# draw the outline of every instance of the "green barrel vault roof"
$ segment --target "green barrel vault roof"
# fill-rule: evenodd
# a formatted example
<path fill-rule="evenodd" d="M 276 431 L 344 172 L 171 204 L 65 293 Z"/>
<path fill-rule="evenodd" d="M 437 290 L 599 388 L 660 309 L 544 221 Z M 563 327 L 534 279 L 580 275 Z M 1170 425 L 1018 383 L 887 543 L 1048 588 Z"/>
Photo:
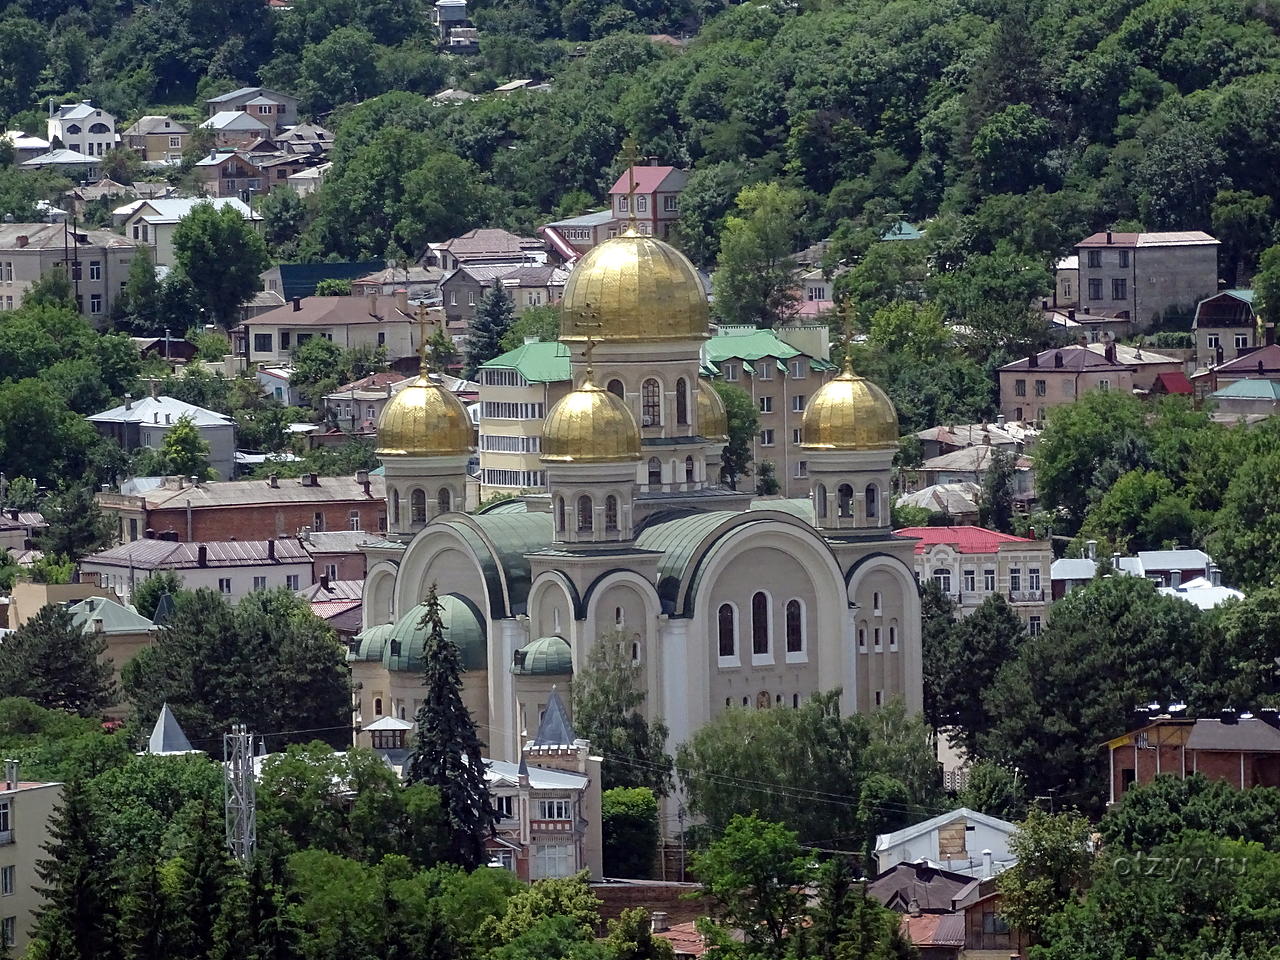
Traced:
<path fill-rule="evenodd" d="M 514 350 L 502 354 L 482 364 L 481 369 L 516 369 L 528 382 L 535 383 L 568 381 L 571 377 L 570 357 L 568 347 L 557 341 L 539 341 L 523 344 Z"/>
<path fill-rule="evenodd" d="M 456 517 L 445 521 L 471 548 L 482 570 L 488 591 L 491 611 L 496 619 L 525 612 L 531 582 L 530 563 L 526 555 L 548 547 L 553 539 L 553 519 L 550 513 L 526 513 L 517 508 L 510 511 Z M 509 597 L 511 609 L 507 610 L 507 601 L 503 593 L 503 583 Z"/>
<path fill-rule="evenodd" d="M 382 624 L 367 628 L 356 636 L 357 646 L 348 654 L 348 660 L 373 662 L 383 660 L 388 638 L 394 626 L 393 624 Z"/>
<path fill-rule="evenodd" d="M 525 676 L 565 676 L 573 674 L 572 653 L 568 643 L 557 634 L 533 640 L 519 651 L 511 668 L 513 674 Z"/>
<path fill-rule="evenodd" d="M 661 514 L 649 521 L 636 539 L 636 545 L 642 549 L 659 551 L 663 554 L 658 563 L 658 578 L 657 591 L 666 606 L 673 605 L 677 599 L 680 582 L 694 554 L 707 535 L 722 523 L 738 514 L 731 511 L 680 513 L 672 510 L 671 515 Z"/>
<path fill-rule="evenodd" d="M 440 611 L 445 637 L 458 647 L 464 670 L 486 670 L 488 665 L 485 629 L 480 614 L 469 601 L 455 594 L 439 596 Z M 422 622 L 427 610 L 426 603 L 420 603 L 404 614 L 388 631 L 381 659 L 389 670 L 418 673 L 423 670 L 423 653 L 429 630 Z"/>

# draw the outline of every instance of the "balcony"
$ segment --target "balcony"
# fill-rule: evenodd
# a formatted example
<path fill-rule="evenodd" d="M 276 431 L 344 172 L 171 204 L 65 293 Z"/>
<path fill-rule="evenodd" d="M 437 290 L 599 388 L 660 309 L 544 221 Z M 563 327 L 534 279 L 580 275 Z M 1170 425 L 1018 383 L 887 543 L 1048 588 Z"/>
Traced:
<path fill-rule="evenodd" d="M 1008 601 L 1013 604 L 1024 603 L 1045 603 L 1045 590 L 1036 590 L 1010 591 L 1007 594 Z"/>

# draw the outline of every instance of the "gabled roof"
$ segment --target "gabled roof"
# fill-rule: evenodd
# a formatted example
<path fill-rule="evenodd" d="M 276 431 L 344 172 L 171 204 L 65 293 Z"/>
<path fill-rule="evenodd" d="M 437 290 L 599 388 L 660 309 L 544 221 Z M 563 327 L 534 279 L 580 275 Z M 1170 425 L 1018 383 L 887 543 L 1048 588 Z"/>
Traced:
<path fill-rule="evenodd" d="M 9 142 L 18 150 L 30 150 L 34 149 L 47 150 L 50 146 L 50 142 L 19 130 L 4 131 L 2 137 Z"/>
<path fill-rule="evenodd" d="M 538 341 L 524 344 L 517 348 L 492 359 L 481 365 L 481 369 L 503 368 L 516 370 L 530 383 L 567 382 L 571 376 L 570 357 L 568 347 L 557 341 Z"/>
<path fill-rule="evenodd" d="M 1214 392 L 1210 396 L 1217 398 L 1259 399 L 1272 401 L 1280 400 L 1280 382 L 1266 379 L 1258 379 L 1247 378 L 1236 380 Z"/>
<path fill-rule="evenodd" d="M 86 631 L 97 630 L 105 634 L 139 634 L 155 630 L 155 623 L 128 607 L 104 597 L 91 597 L 74 604 L 69 609 L 75 623 Z M 101 626 L 96 626 L 100 620 Z"/>
<path fill-rule="evenodd" d="M 101 113 L 109 117 L 112 116 L 92 105 L 88 100 L 73 104 L 61 105 L 54 114 L 52 119 L 87 119 Z"/>
<path fill-rule="evenodd" d="M 994 446 L 982 445 L 973 445 L 925 460 L 918 469 L 925 472 L 942 471 L 985 472 L 991 465 L 997 453 L 1008 453 Z M 1019 456 L 1013 460 L 1015 469 L 1029 469 L 1032 463 L 1027 457 Z"/>
<path fill-rule="evenodd" d="M 1105 353 L 1109 345 L 1114 348 L 1116 362 L 1120 364 L 1138 366 L 1153 364 L 1182 364 L 1179 358 L 1173 357 L 1150 350 L 1119 343 L 1106 344 L 1099 342 L 1093 342 L 1086 345 L 1088 349 L 1105 357 Z"/>
<path fill-rule="evenodd" d="M 1021 371 L 1034 370 L 1038 373 L 1045 372 L 1059 372 L 1076 373 L 1087 369 L 1091 372 L 1118 371 L 1132 370 L 1132 368 L 1123 364 L 1107 360 L 1104 354 L 1078 345 L 1073 345 L 1060 348 L 1045 350 L 1036 355 L 1036 367 L 1031 366 L 1027 357 L 1001 366 L 999 371 Z M 1060 356 L 1062 365 L 1057 365 Z"/>
<path fill-rule="evenodd" d="M 326 262 L 307 264 L 281 264 L 276 268 L 279 272 L 281 291 L 285 301 L 297 297 L 311 297 L 322 279 L 348 279 L 354 283 L 357 279 L 373 271 L 385 269 L 385 260 L 368 260 L 370 261 Z M 265 271 L 263 277 L 271 271 Z"/>
<path fill-rule="evenodd" d="M 977 511 L 981 493 L 981 485 L 972 480 L 952 483 L 930 485 L 914 492 L 900 496 L 897 502 L 900 506 L 911 506 L 924 508 L 934 512 L 953 514 L 973 513 Z"/>
<path fill-rule="evenodd" d="M 1203 231 L 1179 231 L 1134 233 L 1113 231 L 1109 235 L 1106 231 L 1093 234 L 1078 243 L 1077 247 L 1105 247 L 1124 248 L 1218 244 L 1217 240 Z"/>
<path fill-rule="evenodd" d="M 147 753 L 154 755 L 186 754 L 196 752 L 166 702 L 162 707 L 149 739 Z"/>
<path fill-rule="evenodd" d="M 276 102 L 297 102 L 298 98 L 263 87 L 242 87 L 225 94 L 205 100 L 205 104 L 219 104 L 239 99 L 255 94 L 267 96 Z"/>
<path fill-rule="evenodd" d="M 1272 752 L 1280 753 L 1280 731 L 1261 719 L 1241 717 L 1236 722 L 1226 723 L 1217 719 L 1196 719 L 1186 744 L 1187 749 L 1227 751 Z"/>
<path fill-rule="evenodd" d="M 1263 372 L 1280 372 L 1280 345 L 1270 344 L 1217 366 L 1214 371 L 1219 374 L 1225 373 L 1250 372 L 1257 371 L 1261 363 Z"/>
<path fill-rule="evenodd" d="M 340 326 L 381 323 L 410 323 L 415 320 L 412 315 L 401 310 L 395 296 L 374 295 L 371 313 L 370 297 L 358 296 L 307 296 L 300 299 L 297 310 L 291 302 L 246 320 L 244 326 Z"/>
<path fill-rule="evenodd" d="M 970 884 L 973 878 L 963 874 L 938 868 L 925 863 L 902 862 L 877 875 L 866 887 L 868 895 L 889 908 L 905 912 L 913 899 L 921 911 L 934 913 L 951 913 L 954 896 Z"/>
<path fill-rule="evenodd" d="M 258 133 L 269 131 L 270 127 L 262 121 L 251 115 L 238 111 L 220 111 L 199 125 L 203 128 L 218 130 L 225 130 L 242 131 Z"/>
<path fill-rule="evenodd" d="M 101 162 L 101 158 L 94 158 L 70 149 L 56 149 L 23 162 L 20 166 L 26 167 L 55 166 L 95 165 Z"/>
<path fill-rule="evenodd" d="M 955 914 L 926 914 L 919 916 L 903 915 L 900 922 L 900 928 L 903 936 L 919 949 L 938 948 L 962 948 L 965 944 L 966 931 L 964 913 Z"/>
<path fill-rule="evenodd" d="M 554 685 L 550 692 L 543 716 L 533 740 L 533 746 L 538 747 L 561 746 L 571 746 L 578 738 L 568 717 L 563 703 Z"/>
<path fill-rule="evenodd" d="M 142 201 L 127 215 L 132 216 L 142 213 L 143 219 L 148 223 L 154 225 L 175 224 L 193 211 L 196 206 L 202 203 L 211 203 L 216 209 L 221 210 L 228 206 L 240 213 L 244 220 L 260 220 L 261 216 L 255 213 L 245 204 L 237 198 L 211 198 L 207 197 L 195 198 L 176 198 L 170 197 L 149 199 Z M 152 213 L 147 213 L 148 208 Z"/>
<path fill-rule="evenodd" d="M 517 255 L 528 249 L 541 249 L 543 245 L 541 239 L 521 237 L 502 229 L 492 228 L 474 229 L 433 247 L 445 250 L 459 259 L 488 255 L 503 254 Z"/>
<path fill-rule="evenodd" d="M 966 807 L 960 807 L 948 812 L 890 833 L 878 835 L 876 839 L 875 852 L 881 852 L 930 833 L 939 828 L 960 819 L 985 826 L 995 831 L 1011 835 L 1019 829 L 1016 824 L 972 810 Z"/>
<path fill-rule="evenodd" d="M 629 194 L 631 187 L 631 176 L 634 176 L 636 194 L 650 194 L 660 190 L 673 191 L 680 191 L 687 181 L 687 174 L 683 170 L 670 166 L 659 166 L 637 165 L 629 169 L 634 173 L 623 172 L 610 189 L 610 194 Z"/>
<path fill-rule="evenodd" d="M 904 220 L 900 220 L 882 234 L 880 238 L 883 241 L 917 240 L 923 238 L 924 233 L 912 224 Z"/>
<path fill-rule="evenodd" d="M 179 135 L 190 133 L 189 128 L 184 124 L 167 116 L 159 115 L 147 115 L 142 117 L 130 127 L 124 131 L 124 136 L 143 136 L 156 134 Z"/>
<path fill-rule="evenodd" d="M 609 209 L 602 210 L 554 221 L 544 226 L 557 228 L 572 227 L 594 227 L 604 225 L 613 221 L 613 212 Z"/>
<path fill-rule="evenodd" d="M 272 541 L 212 541 L 196 543 L 154 539 L 142 539 L 125 543 L 83 558 L 83 562 L 96 565 L 127 567 L 134 570 L 162 570 L 206 568 L 223 568 L 288 564 L 310 564 L 311 556 L 296 539 L 282 538 Z M 205 560 L 201 564 L 201 550 Z"/>
<path fill-rule="evenodd" d="M 801 351 L 788 344 L 770 330 L 755 330 L 743 333 L 723 330 L 706 341 L 706 359 L 712 363 L 718 364 L 729 359 L 737 359 L 749 362 L 754 362 L 767 358 L 783 360 L 801 355 Z"/>
<path fill-rule="evenodd" d="M 188 417 L 196 427 L 233 425 L 235 421 L 231 418 L 211 410 L 199 407 L 171 397 L 144 397 L 87 417 L 90 422 L 101 423 L 131 423 L 160 426 L 171 426 L 183 417 Z"/>
<path fill-rule="evenodd" d="M 1182 371 L 1168 371 L 1158 374 L 1154 382 L 1153 391 L 1173 395 L 1192 395 L 1194 391 L 1190 382 Z"/>
<path fill-rule="evenodd" d="M 364 580 L 334 580 L 325 585 L 318 582 L 296 591 L 297 595 L 309 601 L 350 600 L 358 600 L 362 599 Z"/>
<path fill-rule="evenodd" d="M 995 553 L 1002 544 L 1036 544 L 1036 541 L 970 525 L 944 527 L 908 527 L 894 531 L 897 536 L 919 539 L 914 549 L 915 554 L 924 554 L 929 546 L 948 545 L 961 554 L 984 554 Z"/>

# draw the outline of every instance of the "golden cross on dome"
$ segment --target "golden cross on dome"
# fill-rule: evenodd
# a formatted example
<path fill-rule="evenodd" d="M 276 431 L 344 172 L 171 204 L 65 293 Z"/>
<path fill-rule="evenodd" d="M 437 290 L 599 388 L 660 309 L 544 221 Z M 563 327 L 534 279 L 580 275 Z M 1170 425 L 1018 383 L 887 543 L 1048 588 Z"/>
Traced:
<path fill-rule="evenodd" d="M 584 353 L 586 366 L 584 382 L 592 381 L 593 373 L 593 358 L 594 348 L 599 339 L 588 333 L 585 339 Z M 597 329 L 602 326 L 597 312 L 591 308 L 591 303 L 586 303 L 587 309 L 585 316 L 592 319 L 584 321 L 580 321 L 575 325 L 580 328 Z"/>
<path fill-rule="evenodd" d="M 638 147 L 635 138 L 629 135 L 623 142 L 623 159 L 627 164 L 628 186 L 628 218 L 631 230 L 635 229 L 636 220 L 635 209 L 635 193 L 636 189 L 635 174 L 635 168 L 639 161 Z"/>
<path fill-rule="evenodd" d="M 420 342 L 418 350 L 420 365 L 420 374 L 424 377 L 428 376 L 430 368 L 427 329 L 430 319 L 430 313 L 426 304 L 422 302 L 415 312 L 415 318 L 418 325 Z"/>
<path fill-rule="evenodd" d="M 852 298 L 847 295 L 839 301 L 838 314 L 840 325 L 840 340 L 843 352 L 842 365 L 842 374 L 852 375 L 852 348 L 854 333 L 852 318 Z"/>

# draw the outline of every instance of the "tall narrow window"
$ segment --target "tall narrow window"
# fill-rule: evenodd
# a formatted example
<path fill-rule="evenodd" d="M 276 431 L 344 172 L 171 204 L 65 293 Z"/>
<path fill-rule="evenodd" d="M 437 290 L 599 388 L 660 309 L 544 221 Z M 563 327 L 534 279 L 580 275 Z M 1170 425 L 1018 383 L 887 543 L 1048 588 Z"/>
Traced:
<path fill-rule="evenodd" d="M 642 388 L 642 426 L 647 427 L 661 425 L 661 389 L 657 380 L 651 378 L 644 381 Z"/>
<path fill-rule="evenodd" d="M 683 377 L 676 380 L 676 418 L 677 424 L 684 425 L 688 423 L 688 391 L 687 382 Z"/>
<path fill-rule="evenodd" d="M 449 512 L 451 508 L 451 492 L 446 488 L 442 488 L 438 493 L 437 501 L 440 513 L 445 513 Z"/>
<path fill-rule="evenodd" d="M 581 495 L 577 501 L 577 526 L 578 532 L 591 532 L 593 528 L 593 507 L 591 498 L 586 495 Z"/>
<path fill-rule="evenodd" d="M 752 617 L 752 651 L 754 655 L 767 655 L 769 651 L 769 603 L 767 595 L 763 591 L 753 594 L 751 611 Z"/>
<path fill-rule="evenodd" d="M 718 656 L 726 658 L 734 657 L 736 653 L 735 611 L 732 605 L 727 603 L 721 605 L 718 612 Z"/>
<path fill-rule="evenodd" d="M 656 487 L 660 486 L 662 482 L 661 469 L 661 462 L 655 457 L 651 457 L 648 462 L 647 468 L 648 476 L 648 483 L 650 487 Z"/>
<path fill-rule="evenodd" d="M 827 518 L 827 496 L 824 484 L 817 484 L 814 489 L 815 507 L 815 511 L 818 518 Z"/>
<path fill-rule="evenodd" d="M 693 457 L 687 456 L 684 463 L 685 473 L 685 482 L 691 484 L 695 482 L 695 467 Z"/>
<path fill-rule="evenodd" d="M 564 499 L 561 497 L 557 499 L 557 528 L 562 532 L 566 526 L 566 512 Z"/>
<path fill-rule="evenodd" d="M 416 524 L 426 523 L 426 497 L 424 491 L 420 489 L 415 489 L 411 495 L 411 512 L 412 522 Z"/>
<path fill-rule="evenodd" d="M 609 532 L 614 532 L 618 530 L 618 501 L 616 496 L 608 495 L 605 501 L 605 529 Z"/>
<path fill-rule="evenodd" d="M 867 520 L 876 519 L 878 515 L 878 492 L 877 487 L 873 484 L 868 484 L 865 490 L 865 509 Z"/>
<path fill-rule="evenodd" d="M 843 518 L 849 518 L 853 516 L 853 488 L 848 484 L 843 484 L 838 487 L 839 516 Z"/>
<path fill-rule="evenodd" d="M 613 379 L 608 382 L 606 389 L 621 399 L 625 399 L 625 391 L 623 383 L 617 379 Z"/>
<path fill-rule="evenodd" d="M 786 610 L 786 653 L 798 653 L 803 651 L 803 628 L 802 605 L 798 599 L 793 599 L 788 602 Z"/>
<path fill-rule="evenodd" d="M 397 489 L 393 488 L 389 488 L 388 493 L 392 517 L 392 524 L 397 527 L 400 523 L 400 497 Z"/>

